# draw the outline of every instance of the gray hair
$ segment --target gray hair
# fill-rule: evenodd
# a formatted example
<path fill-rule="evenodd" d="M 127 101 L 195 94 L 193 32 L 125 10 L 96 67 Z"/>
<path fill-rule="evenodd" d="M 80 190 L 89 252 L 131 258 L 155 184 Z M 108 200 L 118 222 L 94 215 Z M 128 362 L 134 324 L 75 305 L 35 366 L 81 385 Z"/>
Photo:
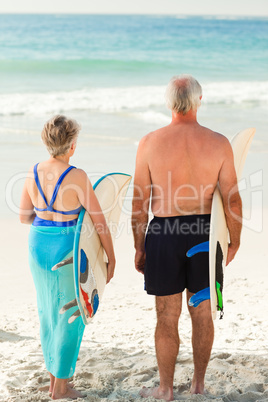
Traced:
<path fill-rule="evenodd" d="M 41 137 L 49 152 L 53 157 L 67 154 L 70 149 L 72 144 L 77 140 L 77 137 L 81 128 L 77 122 L 62 115 L 56 115 L 48 121 L 45 124 L 41 134 Z"/>
<path fill-rule="evenodd" d="M 197 110 L 201 103 L 200 98 L 202 95 L 202 87 L 196 79 L 190 75 L 184 75 L 175 76 L 171 79 L 166 89 L 166 95 L 165 95 L 167 107 L 173 111 L 180 113 L 184 115 L 191 110 Z"/>

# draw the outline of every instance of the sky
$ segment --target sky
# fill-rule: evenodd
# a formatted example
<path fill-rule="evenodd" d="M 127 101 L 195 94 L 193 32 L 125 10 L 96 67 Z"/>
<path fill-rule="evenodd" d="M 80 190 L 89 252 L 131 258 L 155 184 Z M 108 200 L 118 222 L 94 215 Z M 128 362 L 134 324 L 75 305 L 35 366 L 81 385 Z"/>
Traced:
<path fill-rule="evenodd" d="M 62 0 L 47 0 L 43 1 L 35 0 L 10 0 L 0 2 L 0 13 L 83 13 L 118 14 L 166 14 L 177 15 L 181 14 L 185 15 L 220 15 L 263 16 L 268 16 L 268 0 L 134 0 Z"/>

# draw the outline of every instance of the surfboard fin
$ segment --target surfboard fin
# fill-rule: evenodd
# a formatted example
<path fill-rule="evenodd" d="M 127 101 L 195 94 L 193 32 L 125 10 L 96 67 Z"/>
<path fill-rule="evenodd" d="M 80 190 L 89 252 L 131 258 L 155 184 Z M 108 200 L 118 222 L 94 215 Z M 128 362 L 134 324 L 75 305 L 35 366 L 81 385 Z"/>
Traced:
<path fill-rule="evenodd" d="M 192 296 L 189 300 L 188 305 L 193 307 L 197 307 L 200 303 L 206 300 L 209 300 L 210 298 L 210 288 L 208 287 L 204 289 L 203 289 Z"/>
<path fill-rule="evenodd" d="M 72 264 L 73 262 L 73 257 L 69 257 L 71 258 L 68 258 L 58 263 L 51 268 L 52 271 L 54 271 L 66 265 Z"/>
<path fill-rule="evenodd" d="M 70 324 L 76 320 L 81 315 L 80 310 L 77 310 L 69 317 L 68 322 Z"/>
<path fill-rule="evenodd" d="M 60 314 L 64 314 L 66 312 L 70 309 L 74 307 L 77 307 L 77 301 L 78 300 L 74 299 L 73 300 L 69 302 L 62 307 L 59 312 Z M 76 320 L 81 314 L 79 309 L 78 309 L 69 317 L 68 322 L 70 324 Z"/>
<path fill-rule="evenodd" d="M 62 314 L 69 310 L 70 308 L 78 306 L 77 305 L 77 301 L 78 300 L 74 299 L 73 300 L 69 302 L 62 307 L 59 312 L 61 313 L 59 314 Z"/>

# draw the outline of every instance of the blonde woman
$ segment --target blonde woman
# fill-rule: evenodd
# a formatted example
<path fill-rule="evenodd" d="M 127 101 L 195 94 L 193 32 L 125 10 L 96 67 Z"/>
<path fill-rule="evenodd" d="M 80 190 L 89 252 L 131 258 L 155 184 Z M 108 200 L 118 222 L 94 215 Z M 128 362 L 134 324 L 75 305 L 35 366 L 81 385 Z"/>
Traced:
<path fill-rule="evenodd" d="M 50 154 L 49 159 L 34 166 L 30 170 L 23 189 L 20 208 L 20 221 L 27 224 L 31 224 L 29 239 L 29 262 L 37 293 L 37 300 L 40 323 L 40 332 L 41 342 L 45 363 L 50 376 L 50 384 L 49 391 L 53 399 L 70 398 L 75 399 L 82 396 L 80 392 L 74 389 L 68 380 L 73 376 L 84 330 L 84 325 L 80 316 L 69 325 L 68 319 L 74 312 L 72 307 L 64 314 L 58 313 L 68 301 L 75 299 L 72 264 L 66 265 L 56 270 L 51 270 L 55 265 L 64 259 L 72 257 L 74 237 L 78 215 L 82 207 L 88 211 L 99 233 L 100 239 L 108 257 L 107 274 L 107 283 L 114 276 L 115 260 L 111 236 L 92 186 L 85 172 L 70 165 L 69 161 L 75 152 L 77 139 L 80 128 L 76 121 L 69 119 L 64 116 L 55 116 L 45 124 L 42 133 L 42 139 Z"/>

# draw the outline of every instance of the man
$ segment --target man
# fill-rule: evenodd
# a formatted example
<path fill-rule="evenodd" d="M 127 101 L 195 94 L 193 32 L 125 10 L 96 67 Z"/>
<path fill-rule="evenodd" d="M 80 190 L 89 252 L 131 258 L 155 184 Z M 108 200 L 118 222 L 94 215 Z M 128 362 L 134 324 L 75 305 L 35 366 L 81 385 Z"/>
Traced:
<path fill-rule="evenodd" d="M 208 253 L 199 253 L 189 259 L 185 253 L 195 245 L 208 240 L 211 208 L 213 193 L 219 181 L 230 237 L 227 264 L 233 259 L 239 247 L 240 241 L 242 210 L 241 200 L 238 191 L 232 149 L 227 138 L 198 124 L 196 114 L 202 98 L 202 90 L 200 85 L 192 76 L 182 75 L 172 79 L 167 87 L 166 96 L 167 104 L 172 112 L 172 120 L 169 125 L 150 133 L 141 139 L 137 153 L 133 202 L 132 223 L 136 253 L 135 258 L 135 266 L 138 271 L 145 274 L 145 287 L 148 293 L 156 296 L 157 324 L 155 334 L 156 353 L 160 377 L 160 386 L 152 389 L 143 388 L 140 393 L 144 397 L 154 396 L 156 399 L 173 400 L 173 383 L 176 360 L 179 348 L 178 322 L 182 306 L 182 291 L 187 288 L 187 301 L 195 293 L 209 286 L 209 272 Z M 192 340 L 194 368 L 191 390 L 193 394 L 204 394 L 204 379 L 213 343 L 214 331 L 210 307 L 210 300 L 205 300 L 197 307 L 188 307 L 192 322 Z M 145 241 L 150 201 L 154 218 L 150 223 Z"/>

